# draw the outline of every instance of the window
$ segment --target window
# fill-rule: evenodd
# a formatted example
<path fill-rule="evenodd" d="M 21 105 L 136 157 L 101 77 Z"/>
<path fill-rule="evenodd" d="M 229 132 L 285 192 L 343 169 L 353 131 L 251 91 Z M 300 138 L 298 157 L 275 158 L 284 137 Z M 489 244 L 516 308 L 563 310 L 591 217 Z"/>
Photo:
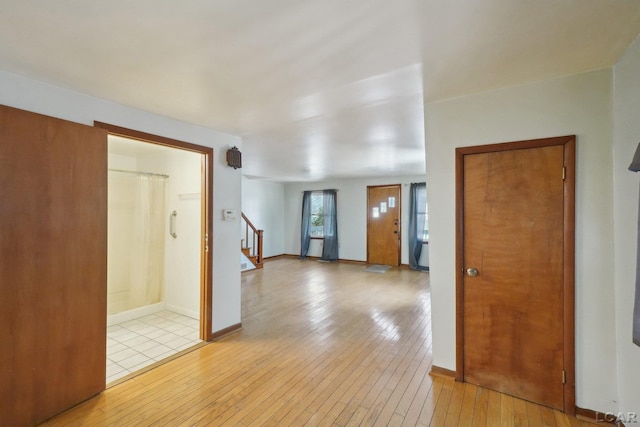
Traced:
<path fill-rule="evenodd" d="M 414 270 L 427 271 L 429 267 L 420 265 L 420 260 L 424 243 L 428 243 L 429 234 L 428 217 L 428 206 L 426 198 L 426 183 L 411 183 L 410 188 L 410 198 L 408 234 L 408 255 L 410 268 Z"/>
<path fill-rule="evenodd" d="M 311 206 L 310 237 L 315 238 L 323 238 L 324 219 L 323 204 L 323 192 L 311 192 Z"/>
<path fill-rule="evenodd" d="M 428 215 L 428 206 L 425 206 L 424 219 L 424 225 L 423 236 L 422 238 L 423 242 L 427 242 L 429 239 L 429 234 Z"/>
<path fill-rule="evenodd" d="M 302 204 L 300 259 L 307 258 L 311 239 L 323 239 L 321 259 L 327 261 L 336 261 L 338 258 L 338 237 L 336 208 L 337 190 L 333 189 L 327 189 L 320 191 L 303 190 Z"/>
<path fill-rule="evenodd" d="M 429 236 L 428 204 L 426 201 L 426 188 L 425 184 L 420 186 L 416 187 L 416 198 L 415 202 L 417 203 L 416 210 L 416 224 L 418 229 L 416 231 L 416 237 L 424 242 L 428 242 Z M 424 224 L 421 230 L 420 228 L 422 224 Z"/>

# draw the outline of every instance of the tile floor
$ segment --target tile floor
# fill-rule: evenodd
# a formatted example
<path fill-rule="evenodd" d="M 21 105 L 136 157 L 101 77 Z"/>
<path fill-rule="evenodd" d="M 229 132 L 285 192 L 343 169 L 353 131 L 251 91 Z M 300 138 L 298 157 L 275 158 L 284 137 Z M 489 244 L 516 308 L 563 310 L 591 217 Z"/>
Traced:
<path fill-rule="evenodd" d="M 106 380 L 107 384 L 199 343 L 203 341 L 199 340 L 199 321 L 195 319 L 168 311 L 163 311 L 116 325 L 107 327 L 107 376 Z"/>

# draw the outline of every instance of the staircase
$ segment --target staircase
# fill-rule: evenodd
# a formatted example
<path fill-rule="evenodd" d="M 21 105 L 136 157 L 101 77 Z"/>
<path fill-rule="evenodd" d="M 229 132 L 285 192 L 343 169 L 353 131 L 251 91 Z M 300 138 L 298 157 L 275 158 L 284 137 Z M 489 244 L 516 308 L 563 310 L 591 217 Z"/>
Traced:
<path fill-rule="evenodd" d="M 251 262 L 257 269 L 263 268 L 263 238 L 264 230 L 258 230 L 245 215 L 243 212 L 241 215 L 241 222 L 244 226 L 244 239 L 241 239 L 241 251 Z"/>

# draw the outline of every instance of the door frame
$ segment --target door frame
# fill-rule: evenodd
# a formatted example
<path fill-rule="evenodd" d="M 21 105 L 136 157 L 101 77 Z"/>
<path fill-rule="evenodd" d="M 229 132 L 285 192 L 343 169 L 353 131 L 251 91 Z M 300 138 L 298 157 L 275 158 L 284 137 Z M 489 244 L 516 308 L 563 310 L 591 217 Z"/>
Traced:
<path fill-rule="evenodd" d="M 564 146 L 564 179 L 563 246 L 563 364 L 566 375 L 564 387 L 564 397 L 563 412 L 574 416 L 576 411 L 575 400 L 575 166 L 576 138 L 574 134 L 566 136 L 486 145 L 456 148 L 456 304 L 456 380 L 464 383 L 464 191 L 464 158 L 468 155 L 554 146 Z"/>
<path fill-rule="evenodd" d="M 212 326 L 213 264 L 212 241 L 213 219 L 213 160 L 214 152 L 213 148 L 199 145 L 139 131 L 101 122 L 94 121 L 94 127 L 105 129 L 110 134 L 154 144 L 194 152 L 203 155 L 202 161 L 201 186 L 202 201 L 201 226 L 204 236 L 201 240 L 200 257 L 200 339 L 210 342 L 213 338 Z"/>
<path fill-rule="evenodd" d="M 370 202 L 370 189 L 379 188 L 397 187 L 398 191 L 398 199 L 397 203 L 398 209 L 398 239 L 397 262 L 396 266 L 400 266 L 402 261 L 402 188 L 402 184 L 386 184 L 384 185 L 373 185 L 367 186 L 367 194 L 366 209 L 367 221 L 366 242 L 367 256 L 366 263 L 369 264 L 370 258 L 369 254 L 370 242 L 369 236 L 370 218 L 369 204 Z"/>

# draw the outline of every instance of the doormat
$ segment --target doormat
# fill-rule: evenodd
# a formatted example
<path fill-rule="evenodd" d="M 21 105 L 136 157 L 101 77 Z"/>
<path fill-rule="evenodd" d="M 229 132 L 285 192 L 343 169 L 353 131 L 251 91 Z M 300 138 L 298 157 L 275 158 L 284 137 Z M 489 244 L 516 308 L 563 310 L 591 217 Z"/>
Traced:
<path fill-rule="evenodd" d="M 392 266 L 383 265 L 379 265 L 375 264 L 377 265 L 371 265 L 365 268 L 363 271 L 368 272 L 380 273 L 384 273 L 389 270 Z"/>

